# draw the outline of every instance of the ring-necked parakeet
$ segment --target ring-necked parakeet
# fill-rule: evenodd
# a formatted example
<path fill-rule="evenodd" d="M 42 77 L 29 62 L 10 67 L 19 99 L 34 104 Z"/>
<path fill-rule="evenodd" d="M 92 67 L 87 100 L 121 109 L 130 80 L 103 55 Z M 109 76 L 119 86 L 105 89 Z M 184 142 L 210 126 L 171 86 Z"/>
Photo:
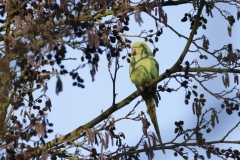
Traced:
<path fill-rule="evenodd" d="M 132 54 L 130 62 L 130 67 L 129 72 L 131 81 L 134 83 L 137 88 L 141 87 L 142 86 L 146 83 L 158 77 L 159 73 L 159 67 L 158 63 L 154 58 L 150 49 L 145 42 L 137 42 L 132 45 Z M 155 85 L 149 89 L 149 92 L 142 94 L 142 96 L 146 103 L 149 115 L 153 124 L 159 140 L 163 153 L 165 153 L 163 144 L 161 138 L 157 118 L 155 111 L 154 101 L 156 92 L 157 85 Z"/>

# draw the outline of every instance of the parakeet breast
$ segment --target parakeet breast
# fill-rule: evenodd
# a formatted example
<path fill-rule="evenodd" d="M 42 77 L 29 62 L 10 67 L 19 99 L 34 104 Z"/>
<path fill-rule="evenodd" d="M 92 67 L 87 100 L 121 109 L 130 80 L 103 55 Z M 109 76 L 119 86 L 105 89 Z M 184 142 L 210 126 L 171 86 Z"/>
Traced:
<path fill-rule="evenodd" d="M 144 55 L 144 58 L 143 55 L 137 55 L 131 58 L 130 67 L 130 71 L 129 69 L 130 74 L 130 78 L 133 83 L 138 87 L 143 85 L 147 82 L 151 82 L 150 81 L 158 76 L 158 70 L 155 65 L 156 65 L 157 62 L 155 60 L 151 55 Z"/>

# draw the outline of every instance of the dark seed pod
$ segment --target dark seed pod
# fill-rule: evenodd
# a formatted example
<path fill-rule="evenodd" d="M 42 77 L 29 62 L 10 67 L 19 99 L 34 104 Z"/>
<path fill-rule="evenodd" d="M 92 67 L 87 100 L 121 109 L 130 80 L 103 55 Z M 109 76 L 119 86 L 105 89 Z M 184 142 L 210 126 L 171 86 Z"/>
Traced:
<path fill-rule="evenodd" d="M 184 125 L 184 121 L 179 121 L 179 125 Z"/>
<path fill-rule="evenodd" d="M 174 132 L 175 134 L 178 133 L 179 129 L 180 128 L 175 128 Z"/>
<path fill-rule="evenodd" d="M 128 31 L 129 31 L 129 29 L 126 25 L 125 27 L 124 25 L 123 30 Z"/>
<path fill-rule="evenodd" d="M 161 31 L 157 31 L 156 36 L 160 36 L 162 33 Z"/>
<path fill-rule="evenodd" d="M 196 98 L 198 95 L 198 94 L 194 89 L 192 92 Z"/>
<path fill-rule="evenodd" d="M 127 57 L 127 62 L 130 63 L 130 59 L 128 58 Z"/>
<path fill-rule="evenodd" d="M 187 21 L 187 17 L 186 16 L 180 20 L 182 21 L 180 22 L 186 22 Z"/>
<path fill-rule="evenodd" d="M 203 21 L 206 25 L 207 23 L 207 19 L 205 18 L 203 18 Z"/>
<path fill-rule="evenodd" d="M 228 115 L 231 115 L 232 114 L 232 110 L 230 108 L 226 108 L 226 111 Z"/>
<path fill-rule="evenodd" d="M 111 43 L 115 43 L 116 42 L 116 38 L 112 36 L 110 36 L 110 39 Z"/>

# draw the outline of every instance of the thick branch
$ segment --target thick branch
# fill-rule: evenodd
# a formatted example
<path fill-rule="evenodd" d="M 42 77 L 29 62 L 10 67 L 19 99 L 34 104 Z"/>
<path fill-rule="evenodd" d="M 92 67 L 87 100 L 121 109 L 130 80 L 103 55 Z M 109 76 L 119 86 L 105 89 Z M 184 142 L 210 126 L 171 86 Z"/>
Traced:
<path fill-rule="evenodd" d="M 195 72 L 199 71 L 202 72 L 206 72 L 221 73 L 227 73 L 225 72 L 230 73 L 240 73 L 240 69 L 223 68 L 214 68 L 206 67 L 202 67 L 200 68 L 192 68 L 188 69 L 188 72 Z M 181 70 L 175 72 L 182 72 L 186 70 L 186 68 L 182 68 Z"/>
<path fill-rule="evenodd" d="M 165 73 L 153 80 L 149 83 L 144 85 L 143 88 L 145 89 L 141 90 L 138 90 L 134 92 L 126 98 L 120 102 L 114 105 L 113 105 L 104 112 L 94 119 L 87 123 L 81 126 L 69 133 L 64 136 L 60 137 L 56 140 L 55 139 L 38 148 L 33 151 L 28 150 L 28 151 L 25 152 L 31 153 L 32 156 L 41 154 L 42 149 L 43 150 L 46 150 L 52 148 L 52 147 L 65 142 L 69 141 L 73 141 L 80 138 L 85 135 L 85 131 L 88 129 L 93 127 L 110 116 L 113 113 L 122 108 L 128 104 L 140 95 L 146 90 L 152 86 L 165 79 L 166 77 Z"/>

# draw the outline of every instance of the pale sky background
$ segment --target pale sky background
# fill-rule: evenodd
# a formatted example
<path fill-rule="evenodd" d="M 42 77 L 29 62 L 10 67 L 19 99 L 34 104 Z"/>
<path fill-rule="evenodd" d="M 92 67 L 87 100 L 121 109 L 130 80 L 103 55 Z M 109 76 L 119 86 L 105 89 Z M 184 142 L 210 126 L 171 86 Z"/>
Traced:
<path fill-rule="evenodd" d="M 88 65 L 84 68 L 78 70 L 79 75 L 84 79 L 85 89 L 72 86 L 73 81 L 69 75 L 61 76 L 63 84 L 63 91 L 57 96 L 55 93 L 56 78 L 54 76 L 48 83 L 48 89 L 47 94 L 50 98 L 53 106 L 48 118 L 54 125 L 54 132 L 48 135 L 49 137 L 46 141 L 53 139 L 56 134 L 64 135 L 84 124 L 88 122 L 100 114 L 111 106 L 112 102 L 112 84 L 108 69 L 108 63 L 104 52 L 100 57 L 99 67 L 95 77 L 95 81 L 92 83 Z M 171 141 L 175 137 L 174 130 L 175 128 L 174 121 L 184 120 L 184 128 L 193 128 L 196 123 L 196 116 L 192 114 L 191 104 L 193 97 L 188 105 L 184 104 L 185 93 L 185 89 L 181 88 L 178 92 L 160 92 L 161 98 L 159 106 L 156 110 L 162 139 L 164 143 Z M 203 30 L 200 26 L 196 37 L 200 37 L 204 34 L 209 39 L 210 43 L 209 51 L 220 48 L 225 44 L 232 43 L 234 48 L 239 48 L 239 32 L 238 30 L 240 26 L 238 20 L 233 26 L 232 38 L 228 36 L 227 31 L 228 21 L 221 16 L 217 10 L 213 10 L 213 18 L 206 16 L 205 7 L 202 12 L 204 16 L 208 20 L 207 29 Z M 179 37 L 169 29 L 164 27 L 163 30 L 164 34 L 159 37 L 159 42 L 155 44 L 159 49 L 155 57 L 160 66 L 160 74 L 173 65 L 180 55 L 185 46 L 186 40 Z M 184 15 L 194 8 L 190 4 L 185 5 L 166 7 L 163 8 L 168 16 L 168 24 L 174 28 L 180 33 L 188 37 L 191 31 L 189 22 L 180 22 Z M 123 66 L 118 72 L 116 86 L 116 94 L 117 92 L 116 102 L 118 103 L 136 90 L 129 77 L 129 63 L 120 58 L 119 64 Z M 123 120 L 115 124 L 116 128 L 115 133 L 124 132 L 126 139 L 122 141 L 130 146 L 136 144 L 142 136 L 142 123 L 138 121 Z M 218 140 L 224 136 L 240 119 L 234 111 L 234 116 L 228 116 L 225 111 L 219 116 L 220 124 L 215 127 L 216 129 L 206 136 L 207 140 Z M 146 30 L 155 29 L 155 22 L 149 17 L 143 13 L 142 16 L 144 22 L 140 27 L 132 15 L 130 19 L 129 31 L 124 33 L 131 35 L 135 35 L 139 34 L 141 30 Z M 78 58 L 74 61 L 70 60 L 62 63 L 69 69 L 73 69 L 82 64 L 80 58 L 84 54 L 80 51 L 67 48 L 67 58 Z M 141 100 L 141 97 L 138 97 L 128 105 L 113 114 L 115 119 L 123 117 L 133 108 L 137 101 Z M 198 53 L 189 53 L 186 59 L 190 62 L 195 59 L 199 60 L 201 66 L 207 66 L 211 64 L 211 57 L 208 55 L 209 60 L 200 60 Z M 166 150 L 166 155 L 163 155 L 162 151 L 155 151 L 155 159 L 183 159 L 180 157 L 175 158 L 172 150 Z M 223 100 L 218 100 L 205 94 L 205 96 L 208 96 L 205 108 L 214 107 L 219 108 Z M 216 79 L 207 83 L 214 91 L 218 92 L 224 89 L 221 79 L 217 80 Z M 237 10 L 234 6 L 230 6 L 225 4 L 220 5 L 216 5 L 229 11 L 236 17 Z M 239 131 L 239 127 L 229 136 L 228 140 L 240 140 Z M 136 115 L 142 111 L 146 112 L 146 106 L 144 101 L 136 109 Z M 172 81 L 170 88 L 175 88 L 180 85 Z M 138 38 L 130 38 L 134 42 L 145 40 Z M 147 159 L 144 152 L 139 159 Z M 147 131 L 154 131 L 153 124 Z M 125 49 L 120 55 L 125 55 L 127 51 Z M 229 145 L 239 150 L 239 146 Z M 193 159 L 193 155 L 189 153 L 189 159 Z M 154 46 L 148 43 L 152 50 Z M 231 79 L 231 86 L 233 86 L 233 79 Z M 164 85 L 163 81 L 157 85 Z M 194 49 L 193 44 L 190 48 Z M 197 91 L 200 95 L 201 90 Z M 226 148 L 227 145 L 221 145 Z M 205 156 L 205 152 L 201 153 Z M 217 160 L 217 157 L 212 158 Z M 55 67 L 59 70 L 59 67 Z M 200 88 L 200 85 L 196 85 Z"/>

